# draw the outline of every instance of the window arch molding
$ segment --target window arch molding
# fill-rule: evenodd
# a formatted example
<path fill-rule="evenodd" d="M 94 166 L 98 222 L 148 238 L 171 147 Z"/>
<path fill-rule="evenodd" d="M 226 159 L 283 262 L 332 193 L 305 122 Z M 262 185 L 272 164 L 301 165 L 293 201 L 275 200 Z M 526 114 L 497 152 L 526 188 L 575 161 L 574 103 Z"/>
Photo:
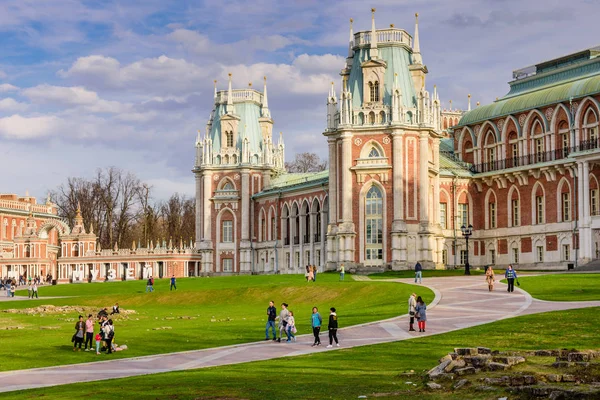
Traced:
<path fill-rule="evenodd" d="M 557 222 L 564 222 L 573 220 L 573 193 L 570 182 L 564 177 L 562 177 L 557 186 L 556 198 L 557 208 L 557 219 L 556 217 Z M 568 210 L 565 215 L 563 200 L 564 189 L 566 184 L 566 193 L 568 193 L 567 202 L 568 200 Z"/>
<path fill-rule="evenodd" d="M 497 212 L 498 200 L 495 192 L 491 187 L 487 192 L 485 198 L 485 225 L 486 229 L 493 229 L 498 227 Z M 494 210 L 491 209 L 491 204 L 494 204 Z"/>
<path fill-rule="evenodd" d="M 531 196 L 531 224 L 536 225 L 541 224 L 546 222 L 546 204 L 547 200 L 544 187 L 542 183 L 538 181 L 534 185 L 532 189 Z M 536 202 L 536 198 L 541 191 L 542 203 L 543 208 L 542 213 L 543 220 L 541 223 L 538 219 L 538 215 L 536 207 L 537 206 Z"/>
<path fill-rule="evenodd" d="M 512 185 L 508 190 L 507 199 L 507 219 L 508 217 L 507 226 L 509 227 L 522 226 L 521 219 L 521 200 L 520 193 L 516 185 Z M 514 223 L 514 207 L 513 200 L 516 200 L 519 213 L 516 217 L 518 223 L 516 226 Z M 516 192 L 516 199 L 513 198 Z"/>
<path fill-rule="evenodd" d="M 375 140 L 370 140 L 364 144 L 361 150 L 360 157 L 361 159 L 376 158 L 385 158 L 386 156 L 383 147 Z M 378 156 L 371 156 L 373 149 L 380 155 Z"/>
<path fill-rule="evenodd" d="M 217 186 L 218 190 L 224 190 L 222 191 L 229 190 L 237 190 L 236 186 L 234 182 L 231 178 L 227 177 L 223 177 Z"/>

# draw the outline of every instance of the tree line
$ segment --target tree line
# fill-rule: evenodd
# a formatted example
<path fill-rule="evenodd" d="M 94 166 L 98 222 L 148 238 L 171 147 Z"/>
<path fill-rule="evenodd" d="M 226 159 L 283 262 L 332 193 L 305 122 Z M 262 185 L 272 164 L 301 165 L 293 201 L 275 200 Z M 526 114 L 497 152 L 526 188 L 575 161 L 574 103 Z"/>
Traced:
<path fill-rule="evenodd" d="M 152 241 L 155 246 L 159 243 L 173 241 L 173 246 L 178 246 L 181 241 L 187 246 L 195 238 L 195 200 L 175 192 L 167 201 L 158 201 L 153 198 L 153 187 L 142 181 L 134 174 L 115 167 L 98 169 L 94 177 L 89 179 L 77 177 L 69 177 L 66 182 L 50 193 L 51 199 L 58 207 L 58 215 L 73 227 L 78 207 L 80 207 L 86 231 L 94 230 L 101 248 L 113 248 L 116 243 L 119 248 L 131 248 L 136 241 L 136 247 L 145 247 Z"/>

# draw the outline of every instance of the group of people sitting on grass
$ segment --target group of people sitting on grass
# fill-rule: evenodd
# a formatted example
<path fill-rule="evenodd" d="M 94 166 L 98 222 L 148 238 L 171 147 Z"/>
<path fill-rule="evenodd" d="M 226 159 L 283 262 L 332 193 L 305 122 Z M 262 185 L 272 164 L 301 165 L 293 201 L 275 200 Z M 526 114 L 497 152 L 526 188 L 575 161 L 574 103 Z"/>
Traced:
<path fill-rule="evenodd" d="M 267 322 L 265 330 L 265 340 L 270 340 L 269 335 L 269 329 L 272 330 L 273 341 L 281 342 L 284 332 L 287 338 L 286 342 L 295 342 L 297 330 L 293 311 L 289 310 L 287 303 L 282 303 L 279 315 L 277 317 L 277 311 L 273 301 L 270 301 L 267 310 Z M 340 347 L 337 336 L 338 322 L 338 318 L 335 307 L 331 307 L 328 324 L 329 338 L 329 343 L 328 348 L 332 348 L 334 340 L 337 347 Z M 322 324 L 322 318 L 317 307 L 313 307 L 311 317 L 311 325 L 314 338 L 313 346 L 321 346 L 320 336 L 320 332 Z M 277 337 L 275 326 L 277 320 L 278 324 L 279 337 Z"/>
<path fill-rule="evenodd" d="M 88 314 L 88 319 L 84 321 L 82 315 L 79 315 L 78 320 L 75 325 L 75 332 L 72 338 L 73 346 L 73 351 L 80 351 L 85 340 L 84 351 L 93 351 L 93 340 L 95 340 L 95 346 L 96 354 L 100 355 L 103 350 L 106 354 L 110 354 L 114 351 L 126 350 L 127 345 L 117 346 L 114 342 L 115 330 L 113 320 L 109 318 L 108 310 L 104 308 L 97 313 L 97 321 L 99 325 L 99 331 L 94 337 L 94 330 L 95 322 L 92 314 Z M 116 303 L 110 315 L 116 314 L 120 314 L 118 302 Z"/>

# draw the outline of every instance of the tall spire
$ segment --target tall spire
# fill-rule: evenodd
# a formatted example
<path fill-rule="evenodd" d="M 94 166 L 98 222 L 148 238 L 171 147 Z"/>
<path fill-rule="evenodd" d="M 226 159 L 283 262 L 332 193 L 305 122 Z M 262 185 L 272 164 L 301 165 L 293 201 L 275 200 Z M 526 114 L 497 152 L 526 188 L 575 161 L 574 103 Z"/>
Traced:
<path fill-rule="evenodd" d="M 216 101 L 217 95 L 217 80 L 212 81 L 214 82 L 214 98 Z"/>
<path fill-rule="evenodd" d="M 371 59 L 375 59 L 378 58 L 378 47 L 376 30 L 375 25 L 375 14 L 376 8 L 371 8 L 372 16 L 371 38 L 370 47 L 370 55 Z"/>
<path fill-rule="evenodd" d="M 468 111 L 471 111 L 471 94 L 468 94 Z"/>
<path fill-rule="evenodd" d="M 263 99 L 262 108 L 262 117 L 271 118 L 271 117 L 268 105 L 267 88 L 267 78 L 265 75 L 264 77 Z"/>
<path fill-rule="evenodd" d="M 420 51 L 419 39 L 418 22 L 418 13 L 416 13 L 415 16 L 415 30 L 413 40 L 413 64 L 422 64 L 422 57 Z"/>
<path fill-rule="evenodd" d="M 232 74 L 230 73 L 227 75 L 229 76 L 228 89 L 227 106 L 226 108 L 227 114 L 233 114 L 234 112 L 233 100 L 232 89 Z"/>
<path fill-rule="evenodd" d="M 348 58 L 354 57 L 353 56 L 353 47 L 354 43 L 353 24 L 353 20 L 354 19 L 350 18 L 350 34 L 349 39 Z"/>

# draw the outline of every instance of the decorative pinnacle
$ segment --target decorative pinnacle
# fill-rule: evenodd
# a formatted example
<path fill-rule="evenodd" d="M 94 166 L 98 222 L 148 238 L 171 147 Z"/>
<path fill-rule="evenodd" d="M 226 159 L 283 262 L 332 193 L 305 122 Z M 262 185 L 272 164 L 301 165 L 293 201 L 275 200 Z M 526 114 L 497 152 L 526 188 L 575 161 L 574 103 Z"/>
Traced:
<path fill-rule="evenodd" d="M 471 94 L 468 94 L 468 98 L 471 98 Z"/>
<path fill-rule="evenodd" d="M 392 24 L 394 23 L 390 24 L 390 28 L 394 28 L 394 24 Z"/>
<path fill-rule="evenodd" d="M 476 104 L 478 107 L 480 104 L 479 100 Z"/>
<path fill-rule="evenodd" d="M 418 18 L 419 14 L 417 13 L 419 12 L 415 13 L 415 17 Z"/>
<path fill-rule="evenodd" d="M 399 75 L 397 73 L 393 73 L 395 74 L 393 75 L 397 77 Z"/>
<path fill-rule="evenodd" d="M 232 73 L 228 73 L 229 78 L 233 77 L 232 76 Z"/>
<path fill-rule="evenodd" d="M 352 25 L 353 21 L 353 18 L 350 18 L 350 22 Z"/>
<path fill-rule="evenodd" d="M 376 9 L 377 8 L 371 8 L 371 12 L 374 13 L 375 13 Z"/>
<path fill-rule="evenodd" d="M 265 76 L 263 77 L 266 84 L 267 78 L 266 76 Z"/>
<path fill-rule="evenodd" d="M 249 82 L 248 85 L 250 87 L 252 87 L 252 82 Z"/>

